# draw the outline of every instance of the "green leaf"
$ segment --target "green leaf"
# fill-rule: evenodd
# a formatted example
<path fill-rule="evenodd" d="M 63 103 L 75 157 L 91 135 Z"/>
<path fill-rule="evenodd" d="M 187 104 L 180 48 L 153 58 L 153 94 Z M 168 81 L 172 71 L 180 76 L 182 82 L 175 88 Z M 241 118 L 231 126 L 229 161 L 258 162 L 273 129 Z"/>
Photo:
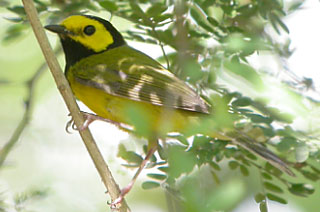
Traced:
<path fill-rule="evenodd" d="M 146 155 L 148 152 L 148 145 L 146 144 L 144 145 L 143 146 L 143 151 Z"/>
<path fill-rule="evenodd" d="M 226 148 L 225 151 L 225 156 L 228 158 L 232 158 L 236 155 L 234 154 L 237 154 L 238 149 L 234 148 Z"/>
<path fill-rule="evenodd" d="M 285 32 L 289 34 L 289 29 L 288 28 L 277 15 L 274 15 L 274 19 L 277 21 L 280 26 Z"/>
<path fill-rule="evenodd" d="M 305 170 L 301 170 L 300 172 L 302 173 L 304 177 L 313 181 L 316 181 L 320 179 L 320 177 L 319 173 L 316 173 Z"/>
<path fill-rule="evenodd" d="M 281 152 L 287 152 L 291 150 L 296 146 L 297 146 L 298 143 L 296 138 L 292 137 L 285 137 L 276 145 L 277 149 Z"/>
<path fill-rule="evenodd" d="M 211 170 L 210 171 L 212 178 L 217 185 L 221 184 L 220 183 L 220 180 L 217 174 L 215 174 L 217 173 Z"/>
<path fill-rule="evenodd" d="M 153 20 L 158 23 L 162 22 L 168 19 L 172 18 L 172 14 L 171 14 L 167 13 L 169 14 L 164 14 L 153 17 Z"/>
<path fill-rule="evenodd" d="M 257 123 L 264 123 L 269 125 L 270 124 L 273 122 L 273 119 L 269 117 L 267 117 L 257 114 L 247 114 L 247 115 L 251 120 L 252 122 Z"/>
<path fill-rule="evenodd" d="M 267 190 L 278 193 L 283 193 L 283 190 L 279 187 L 278 186 L 268 182 L 264 182 L 264 186 Z"/>
<path fill-rule="evenodd" d="M 12 22 L 16 23 L 20 23 L 24 20 L 20 17 L 2 17 L 5 19 Z"/>
<path fill-rule="evenodd" d="M 148 177 L 158 180 L 162 181 L 163 180 L 167 178 L 167 176 L 162 174 L 158 174 L 151 173 L 147 174 Z"/>
<path fill-rule="evenodd" d="M 268 199 L 274 201 L 278 202 L 282 204 L 287 204 L 287 200 L 284 199 L 278 196 L 271 193 L 267 193 L 266 195 Z"/>
<path fill-rule="evenodd" d="M 283 172 L 273 166 L 269 163 L 266 163 L 265 168 L 266 170 L 276 176 L 280 176 L 284 173 Z"/>
<path fill-rule="evenodd" d="M 320 170 L 312 165 L 309 165 L 310 167 L 315 173 L 320 174 Z"/>
<path fill-rule="evenodd" d="M 222 161 L 225 155 L 224 156 L 223 152 L 219 152 L 215 154 L 215 158 L 216 162 L 218 162 Z"/>
<path fill-rule="evenodd" d="M 256 156 L 250 152 L 247 152 L 246 155 L 246 157 L 252 160 L 257 160 L 258 159 L 257 156 Z M 248 165 L 250 165 L 249 163 Z"/>
<path fill-rule="evenodd" d="M 157 161 L 157 159 L 155 155 L 154 154 L 150 157 L 149 162 L 151 163 L 147 163 L 149 164 L 145 167 L 147 168 L 151 168 L 155 166 Z M 150 150 L 148 149 L 148 145 L 143 145 L 143 150 L 146 155 L 148 154 Z"/>
<path fill-rule="evenodd" d="M 276 108 L 268 106 L 268 108 L 265 103 L 257 101 L 256 101 L 251 105 L 253 106 L 257 109 L 264 114 L 268 115 L 269 116 L 275 120 L 282 122 L 287 123 L 289 124 L 293 122 L 294 116 L 288 113 L 283 112 Z"/>
<path fill-rule="evenodd" d="M 130 1 L 130 5 L 133 12 L 135 14 L 141 17 L 141 18 L 144 17 L 145 17 L 145 13 L 144 12 L 137 3 L 135 3 L 132 1 Z"/>
<path fill-rule="evenodd" d="M 275 31 L 279 34 L 281 34 L 278 28 L 278 24 L 286 33 L 289 33 L 289 29 L 288 28 L 282 21 L 277 14 L 271 13 L 270 16 L 270 22 Z"/>
<path fill-rule="evenodd" d="M 166 173 L 169 171 L 169 167 L 167 166 L 161 166 L 163 167 L 158 167 L 158 170 Z"/>
<path fill-rule="evenodd" d="M 186 137 L 182 135 L 178 134 L 179 135 L 169 135 L 170 138 L 173 138 L 177 140 L 184 145 L 189 146 L 189 143 Z"/>
<path fill-rule="evenodd" d="M 300 8 L 303 4 L 305 2 L 296 1 L 298 2 L 292 2 L 288 9 L 289 12 L 293 11 L 292 12 L 298 9 L 300 9 Z"/>
<path fill-rule="evenodd" d="M 143 158 L 139 155 L 136 153 L 132 151 L 127 151 L 124 145 L 123 144 L 119 144 L 118 153 L 118 155 L 116 155 L 129 163 L 137 164 L 141 164 L 141 163 L 143 160 Z"/>
<path fill-rule="evenodd" d="M 124 117 L 126 117 L 128 123 L 133 126 L 135 127 L 135 133 L 140 136 L 146 137 L 150 137 L 153 132 L 151 128 L 153 121 L 152 116 L 153 112 L 151 109 L 147 109 L 144 107 L 140 105 L 134 105 L 128 104 L 124 109 Z"/>
<path fill-rule="evenodd" d="M 158 153 L 161 159 L 163 160 L 167 160 L 168 156 L 168 154 L 166 150 L 160 145 L 158 145 Z"/>
<path fill-rule="evenodd" d="M 267 203 L 265 202 L 261 202 L 259 205 L 260 212 L 268 212 Z"/>
<path fill-rule="evenodd" d="M 217 21 L 212 17 L 207 17 L 208 22 L 214 26 L 219 26 L 219 22 Z"/>
<path fill-rule="evenodd" d="M 8 10 L 12 12 L 18 14 L 16 15 L 25 16 L 26 14 L 23 6 L 15 6 L 11 7 L 7 7 Z"/>
<path fill-rule="evenodd" d="M 110 12 L 114 12 L 118 10 L 118 7 L 115 2 L 106 0 L 98 2 L 100 6 L 104 8 L 105 9 Z"/>
<path fill-rule="evenodd" d="M 270 138 L 275 136 L 276 135 L 275 131 L 272 126 L 268 127 L 259 126 L 260 128 L 261 130 L 262 128 L 263 133 L 266 137 L 270 137 Z"/>
<path fill-rule="evenodd" d="M 280 129 L 277 131 L 277 135 L 287 137 L 293 137 L 291 136 L 295 135 L 295 133 L 296 131 L 292 129 L 293 128 L 289 125 L 288 125 L 283 128 L 285 129 Z"/>
<path fill-rule="evenodd" d="M 212 168 L 218 171 L 222 170 L 221 169 L 220 166 L 216 163 L 212 161 L 208 164 L 212 167 Z"/>
<path fill-rule="evenodd" d="M 122 155 L 122 159 L 126 160 L 128 163 L 141 164 L 142 160 L 143 162 L 143 157 L 142 157 L 138 154 L 132 151 L 127 151 L 125 155 Z"/>
<path fill-rule="evenodd" d="M 223 103 L 224 101 L 227 105 L 232 99 L 236 98 L 237 99 L 241 99 L 242 97 L 242 95 L 238 92 L 234 92 L 230 93 L 228 92 L 227 94 L 223 95 Z M 235 101 L 237 101 L 236 99 Z"/>
<path fill-rule="evenodd" d="M 149 161 L 152 163 L 148 165 L 148 168 L 150 168 L 154 167 L 157 161 L 157 159 L 155 155 L 154 154 L 150 157 Z"/>
<path fill-rule="evenodd" d="M 155 44 L 157 45 L 159 43 L 155 40 L 150 38 L 146 38 L 145 41 L 146 43 Z"/>
<path fill-rule="evenodd" d="M 248 171 L 247 167 L 243 166 L 245 165 L 240 165 L 240 169 L 241 173 L 245 176 L 248 176 L 249 175 L 249 171 Z"/>
<path fill-rule="evenodd" d="M 280 32 L 278 28 L 274 19 L 272 18 L 270 18 L 270 22 L 273 28 L 277 33 L 278 34 L 280 35 Z"/>
<path fill-rule="evenodd" d="M 241 97 L 232 102 L 232 106 L 238 107 L 242 107 L 249 106 L 253 103 L 252 102 L 251 98 L 247 97 Z"/>
<path fill-rule="evenodd" d="M 146 14 L 149 17 L 157 16 L 161 14 L 169 8 L 164 4 L 159 2 L 158 3 L 152 4 L 152 6 L 147 9 Z"/>
<path fill-rule="evenodd" d="M 48 9 L 48 5 L 47 4 L 42 2 L 43 1 L 38 0 L 34 0 L 35 5 L 36 3 L 36 8 L 38 12 L 39 13 L 43 11 L 47 11 Z"/>
<path fill-rule="evenodd" d="M 231 26 L 226 28 L 229 32 L 230 33 L 243 33 L 243 30 L 240 28 L 235 26 Z M 245 43 L 244 41 L 243 43 Z"/>
<path fill-rule="evenodd" d="M 145 39 L 141 36 L 136 33 L 137 32 L 128 31 L 127 32 L 130 36 L 132 39 L 133 40 L 135 40 L 141 42 L 145 42 Z"/>
<path fill-rule="evenodd" d="M 236 169 L 239 165 L 240 164 L 236 161 L 230 161 L 228 164 L 230 169 L 232 170 Z"/>
<path fill-rule="evenodd" d="M 193 147 L 196 148 L 201 148 L 201 147 L 209 145 L 211 140 L 213 139 L 211 138 L 206 136 L 200 135 L 196 135 L 198 136 L 194 136 L 193 141 Z M 216 148 L 220 148 L 221 147 L 221 143 L 218 142 L 214 143 L 214 144 Z"/>
<path fill-rule="evenodd" d="M 296 184 L 292 183 L 289 189 L 289 191 L 293 194 L 304 197 L 308 197 L 306 196 L 313 194 L 315 190 L 312 185 L 308 184 L 298 183 Z"/>
<path fill-rule="evenodd" d="M 195 154 L 194 154 L 190 152 L 186 152 L 184 147 L 178 146 L 174 145 L 176 146 L 170 146 L 169 151 L 168 163 L 169 165 L 169 175 L 174 178 L 176 178 L 183 174 L 190 173 L 193 169 L 197 162 Z"/>
<path fill-rule="evenodd" d="M 191 17 L 195 20 L 196 23 L 204 29 L 209 32 L 215 33 L 215 30 L 210 26 L 206 23 L 206 19 L 203 16 L 199 11 L 199 10 L 196 9 L 192 7 L 191 9 L 190 7 L 190 13 Z"/>
<path fill-rule="evenodd" d="M 268 180 L 272 180 L 272 176 L 264 172 L 260 175 L 265 179 Z"/>
<path fill-rule="evenodd" d="M 264 84 L 258 73 L 250 66 L 246 64 L 238 62 L 234 60 L 227 62 L 224 63 L 225 68 L 234 74 L 238 76 L 243 80 L 248 82 L 255 88 L 259 90 L 261 90 L 264 88 Z"/>
<path fill-rule="evenodd" d="M 261 193 L 257 193 L 254 197 L 254 198 L 257 204 L 258 203 L 259 203 L 265 200 L 266 198 L 266 196 L 265 195 Z"/>
<path fill-rule="evenodd" d="M 182 77 L 186 79 L 188 79 L 189 82 L 194 83 L 202 79 L 203 79 L 204 73 L 203 71 L 202 73 L 202 68 L 200 64 L 197 61 L 193 60 L 187 60 L 183 65 L 183 70 L 181 76 Z"/>
<path fill-rule="evenodd" d="M 225 50 L 227 54 L 235 54 L 240 57 L 238 58 L 240 59 L 247 63 L 246 57 L 253 54 L 255 51 L 262 50 L 267 50 L 271 47 L 268 47 L 267 43 L 261 39 L 245 36 L 243 32 L 239 29 L 234 27 L 232 28 L 229 27 L 228 30 L 231 31 L 224 41 L 224 43 L 226 50 Z"/>
<path fill-rule="evenodd" d="M 34 1 L 36 4 L 37 5 L 41 7 L 47 7 L 48 5 L 40 0 L 34 0 Z"/>
<path fill-rule="evenodd" d="M 142 183 L 142 188 L 145 189 L 151 189 L 155 188 L 160 187 L 160 183 L 152 181 L 147 181 Z"/>

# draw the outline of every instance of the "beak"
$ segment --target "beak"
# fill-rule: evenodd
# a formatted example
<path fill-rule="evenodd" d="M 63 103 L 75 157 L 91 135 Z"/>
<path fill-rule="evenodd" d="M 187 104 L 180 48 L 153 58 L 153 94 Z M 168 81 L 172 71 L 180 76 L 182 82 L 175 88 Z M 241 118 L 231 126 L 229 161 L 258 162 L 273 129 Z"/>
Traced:
<path fill-rule="evenodd" d="M 48 25 L 44 27 L 46 29 L 52 32 L 63 35 L 68 35 L 69 33 L 69 35 L 73 33 L 71 32 L 64 27 L 65 26 L 59 25 Z"/>

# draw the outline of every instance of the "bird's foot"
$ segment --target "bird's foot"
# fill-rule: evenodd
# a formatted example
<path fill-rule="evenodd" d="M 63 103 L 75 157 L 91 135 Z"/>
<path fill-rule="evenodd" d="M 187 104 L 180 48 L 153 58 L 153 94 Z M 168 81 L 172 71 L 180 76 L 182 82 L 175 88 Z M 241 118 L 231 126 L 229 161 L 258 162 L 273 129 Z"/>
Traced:
<path fill-rule="evenodd" d="M 70 126 L 73 130 L 82 131 L 88 128 L 91 123 L 97 120 L 98 120 L 113 124 L 120 128 L 120 129 L 124 128 L 121 123 L 113 121 L 109 119 L 106 119 L 97 115 L 81 111 L 80 112 L 85 120 L 82 126 L 78 129 L 75 124 L 73 118 L 71 118 L 71 120 L 67 122 L 66 126 L 66 130 L 68 133 L 72 133 L 69 130 Z M 69 115 L 70 117 L 70 114 Z"/>

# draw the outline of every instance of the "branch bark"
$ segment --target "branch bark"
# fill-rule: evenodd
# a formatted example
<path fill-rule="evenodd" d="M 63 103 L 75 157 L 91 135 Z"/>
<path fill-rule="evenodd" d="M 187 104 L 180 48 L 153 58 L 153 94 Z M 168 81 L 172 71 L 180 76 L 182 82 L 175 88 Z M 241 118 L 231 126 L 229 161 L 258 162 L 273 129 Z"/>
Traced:
<path fill-rule="evenodd" d="M 83 118 L 81 114 L 70 87 L 62 71 L 56 58 L 48 41 L 48 39 L 40 22 L 36 9 L 32 0 L 22 0 L 26 13 L 44 56 L 58 88 L 64 100 L 77 128 L 80 129 L 84 122 Z M 110 196 L 112 201 L 118 198 L 120 194 L 120 190 L 114 179 L 95 142 L 88 128 L 84 130 L 79 132 L 85 145 L 104 184 Z M 131 211 L 124 200 L 121 205 L 118 211 L 125 212 Z"/>

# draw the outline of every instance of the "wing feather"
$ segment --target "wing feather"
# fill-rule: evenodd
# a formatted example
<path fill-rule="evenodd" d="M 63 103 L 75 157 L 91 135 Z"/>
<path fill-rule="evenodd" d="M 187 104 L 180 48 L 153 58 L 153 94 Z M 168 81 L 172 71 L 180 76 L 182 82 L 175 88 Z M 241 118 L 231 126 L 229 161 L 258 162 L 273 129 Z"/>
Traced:
<path fill-rule="evenodd" d="M 83 84 L 100 89 L 109 94 L 137 101 L 147 102 L 152 104 L 166 107 L 204 113 L 209 113 L 210 105 L 185 83 L 179 79 L 155 61 L 142 53 L 129 47 L 125 50 L 128 51 L 129 48 L 129 52 L 120 52 L 122 54 L 115 54 L 118 52 L 113 52 L 112 56 L 117 58 L 109 59 L 108 55 L 111 50 L 107 51 L 104 55 L 97 55 L 90 58 L 94 62 L 87 61 L 86 64 L 77 64 L 73 69 L 75 80 Z M 131 53 L 135 57 L 130 57 Z M 131 52 L 135 50 L 135 54 Z"/>

